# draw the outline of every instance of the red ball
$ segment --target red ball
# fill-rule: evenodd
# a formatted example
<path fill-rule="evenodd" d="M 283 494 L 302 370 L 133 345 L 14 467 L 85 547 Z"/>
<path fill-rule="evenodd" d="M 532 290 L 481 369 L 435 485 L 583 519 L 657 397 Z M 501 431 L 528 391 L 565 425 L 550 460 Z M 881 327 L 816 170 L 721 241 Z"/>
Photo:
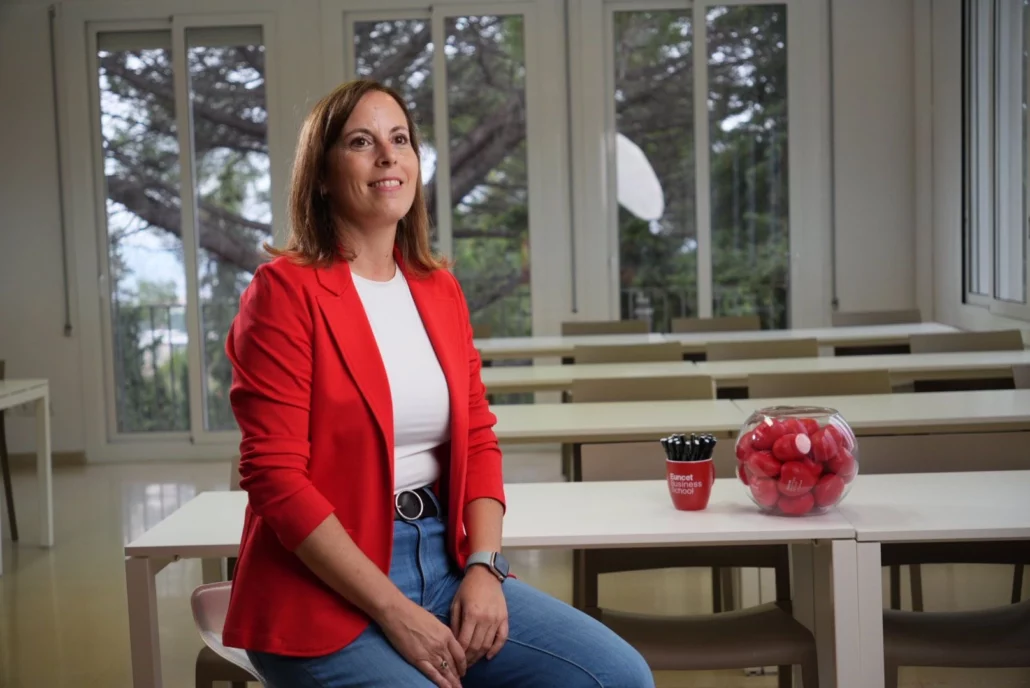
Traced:
<path fill-rule="evenodd" d="M 777 439 L 773 446 L 773 456 L 781 461 L 786 461 L 799 460 L 808 454 L 811 449 L 812 445 L 811 441 L 807 435 L 803 434 L 788 434 Z"/>
<path fill-rule="evenodd" d="M 782 421 L 786 430 L 786 434 L 807 434 L 807 431 L 802 421 L 796 418 L 787 418 Z"/>
<path fill-rule="evenodd" d="M 812 443 L 812 457 L 818 461 L 825 462 L 831 459 L 838 453 L 838 444 L 827 427 L 821 429 L 812 435 L 811 439 Z"/>
<path fill-rule="evenodd" d="M 785 514 L 798 516 L 803 515 L 811 511 L 815 505 L 815 499 L 811 492 L 795 497 L 781 496 L 778 502 L 779 509 Z"/>
<path fill-rule="evenodd" d="M 752 433 L 745 433 L 738 438 L 735 449 L 738 460 L 745 461 L 752 451 Z"/>
<path fill-rule="evenodd" d="M 826 474 L 821 477 L 819 481 L 813 489 L 813 493 L 816 505 L 822 507 L 833 506 L 838 502 L 845 488 L 845 483 L 840 476 L 832 474 Z"/>
<path fill-rule="evenodd" d="M 849 451 L 853 451 L 856 443 L 854 435 L 848 426 L 835 425 L 832 418 L 830 424 L 826 426 L 826 430 L 832 435 L 839 446 L 844 447 Z"/>
<path fill-rule="evenodd" d="M 773 478 L 777 477 L 780 473 L 781 469 L 781 463 L 768 451 L 755 451 L 750 456 L 748 460 L 748 464 L 754 475 L 759 476 Z"/>
<path fill-rule="evenodd" d="M 818 431 L 820 427 L 818 421 L 814 418 L 801 418 L 800 423 L 804 426 L 806 434 L 813 435 Z"/>
<path fill-rule="evenodd" d="M 767 418 L 755 428 L 752 434 L 752 447 L 756 450 L 770 450 L 777 439 L 786 433 L 786 429 L 782 422 Z"/>
<path fill-rule="evenodd" d="M 757 503 L 764 507 L 771 507 L 775 505 L 780 497 L 776 486 L 776 482 L 770 479 L 757 479 L 752 482 L 750 486 L 751 491 Z"/>
<path fill-rule="evenodd" d="M 791 461 L 783 464 L 781 468 L 778 484 L 778 489 L 781 494 L 790 497 L 796 497 L 811 491 L 818 481 L 819 473 L 815 472 L 811 466 L 801 461 Z"/>
<path fill-rule="evenodd" d="M 742 481 L 744 485 L 749 485 L 750 483 L 748 472 L 746 465 L 742 462 L 738 462 L 737 469 L 737 474 L 738 478 Z"/>
<path fill-rule="evenodd" d="M 827 468 L 842 479 L 845 484 L 850 483 L 854 478 L 857 473 L 857 463 L 853 457 L 847 450 L 842 448 L 827 463 Z"/>

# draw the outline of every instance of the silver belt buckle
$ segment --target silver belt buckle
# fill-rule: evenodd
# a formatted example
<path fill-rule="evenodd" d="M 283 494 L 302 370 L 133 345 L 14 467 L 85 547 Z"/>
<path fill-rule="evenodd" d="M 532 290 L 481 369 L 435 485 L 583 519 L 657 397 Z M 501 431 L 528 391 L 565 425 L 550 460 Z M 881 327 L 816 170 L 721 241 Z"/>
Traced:
<path fill-rule="evenodd" d="M 420 519 L 424 512 L 424 502 L 421 496 L 418 492 L 410 490 L 405 490 L 395 494 L 395 509 L 402 519 L 409 522 Z M 418 501 L 419 507 L 418 513 L 413 517 L 408 517 L 403 511 L 400 504 L 400 497 L 405 494 L 413 494 Z"/>

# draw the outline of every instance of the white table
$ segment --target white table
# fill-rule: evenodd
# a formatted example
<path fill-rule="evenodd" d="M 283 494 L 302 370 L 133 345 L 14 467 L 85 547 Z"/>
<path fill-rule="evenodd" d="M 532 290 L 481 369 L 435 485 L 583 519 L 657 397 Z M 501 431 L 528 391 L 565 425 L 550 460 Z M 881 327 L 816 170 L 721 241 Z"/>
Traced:
<path fill-rule="evenodd" d="M 838 513 L 802 519 L 764 517 L 747 501 L 742 487 L 733 481 L 717 481 L 708 510 L 696 513 L 677 512 L 671 505 L 665 482 L 514 484 L 506 486 L 508 504 L 503 543 L 506 548 L 594 548 L 632 546 L 681 546 L 786 543 L 791 545 L 796 615 L 813 630 L 820 643 L 820 672 L 823 686 L 858 687 L 858 606 L 854 530 Z M 161 679 L 155 576 L 169 562 L 183 558 L 234 557 L 238 552 L 247 497 L 243 492 L 207 492 L 196 497 L 124 549 L 134 687 L 160 687 Z"/>
<path fill-rule="evenodd" d="M 838 510 L 856 529 L 859 591 L 862 678 L 861 685 L 876 688 L 884 686 L 882 607 L 881 543 L 898 542 L 996 541 L 1001 540 L 1030 539 L 1030 471 L 1000 471 L 993 472 L 860 476 Z"/>
<path fill-rule="evenodd" d="M 979 390 L 975 391 L 945 392 L 918 394 L 897 394 L 759 399 L 743 399 L 734 401 L 746 416 L 761 407 L 783 405 L 803 406 L 808 405 L 834 408 L 841 412 L 856 434 L 913 434 L 954 433 L 968 431 L 984 432 L 1000 430 L 1023 431 L 1030 429 L 1030 390 Z"/>
<path fill-rule="evenodd" d="M 34 401 L 36 421 L 36 447 L 40 518 L 40 544 L 44 547 L 52 547 L 54 542 L 53 521 L 52 471 L 49 410 L 49 394 L 48 381 L 44 379 L 33 379 L 29 380 L 12 380 L 0 381 L 0 411 Z M 2 558 L 0 558 L 0 574 L 2 574 Z"/>
<path fill-rule="evenodd" d="M 496 406 L 491 409 L 498 419 L 494 429 L 500 441 L 510 443 L 530 443 L 553 442 L 573 444 L 580 443 L 624 442 L 653 440 L 674 432 L 709 432 L 725 437 L 735 433 L 748 416 L 730 400 L 695 400 L 662 402 L 615 402 L 568 404 L 529 404 Z"/>
<path fill-rule="evenodd" d="M 750 374 L 793 374 L 811 372 L 859 372 L 873 370 L 888 370 L 894 384 L 899 385 L 918 380 L 941 379 L 978 379 L 1011 378 L 1013 365 L 1030 365 L 1030 350 L 1017 351 L 871 355 L 853 356 L 693 362 L 689 361 L 559 365 L 505 366 L 483 368 L 482 379 L 490 394 L 556 391 L 568 391 L 577 380 L 611 380 L 690 375 L 710 375 L 719 387 L 746 387 Z"/>
<path fill-rule="evenodd" d="M 712 333 L 646 334 L 551 336 L 492 338 L 475 340 L 475 344 L 484 361 L 507 359 L 524 359 L 546 357 L 571 356 L 575 345 L 609 345 L 655 343 L 667 341 L 680 341 L 684 346 L 684 353 L 702 353 L 709 342 L 768 341 L 815 338 L 821 346 L 879 346 L 907 344 L 909 337 L 914 334 L 929 334 L 957 331 L 953 327 L 937 323 L 913 323 L 907 324 L 849 327 L 747 331 Z"/>
<path fill-rule="evenodd" d="M 890 346 L 907 344 L 910 336 L 916 334 L 934 334 L 957 331 L 953 327 L 938 323 L 929 322 L 889 325 L 746 331 L 722 333 L 682 333 L 665 335 L 667 339 L 681 342 L 684 346 L 684 353 L 702 353 L 707 343 L 714 342 L 736 342 L 777 341 L 801 339 L 816 339 L 821 347 L 860 346 Z"/>

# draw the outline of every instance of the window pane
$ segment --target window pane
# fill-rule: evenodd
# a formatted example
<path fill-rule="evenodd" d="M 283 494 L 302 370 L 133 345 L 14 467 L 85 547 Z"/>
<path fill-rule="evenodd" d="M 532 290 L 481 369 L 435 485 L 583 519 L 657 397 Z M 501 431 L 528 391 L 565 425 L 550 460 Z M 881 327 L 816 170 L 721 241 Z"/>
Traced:
<path fill-rule="evenodd" d="M 421 171 L 430 217 L 435 218 L 435 187 L 433 183 L 436 164 L 436 139 L 434 125 L 432 68 L 434 47 L 431 38 L 431 25 L 429 19 L 405 19 L 401 20 L 356 22 L 354 26 L 354 41 L 356 76 L 370 78 L 397 90 L 405 99 L 415 121 L 421 141 Z M 435 222 L 433 229 L 435 241 Z"/>
<path fill-rule="evenodd" d="M 490 325 L 495 337 L 531 334 L 530 273 L 526 141 L 526 114 L 523 16 L 454 16 L 444 21 L 449 111 L 453 249 L 456 274 L 465 292 L 474 324 Z"/>
<path fill-rule="evenodd" d="M 186 33 L 191 105 L 198 257 L 199 300 L 203 343 L 205 425 L 208 430 L 224 430 L 236 427 L 228 399 L 232 369 L 224 353 L 226 332 L 238 309 L 239 299 L 259 264 L 267 258 L 260 246 L 271 239 L 271 218 L 265 71 L 265 54 L 260 27 L 220 27 L 216 29 L 189 29 Z"/>
<path fill-rule="evenodd" d="M 108 252 L 116 426 L 118 433 L 185 431 L 189 428 L 187 349 L 188 338 L 185 323 L 185 277 L 180 223 L 179 158 L 174 106 L 167 94 L 174 93 L 169 31 L 98 35 L 99 100 L 106 197 L 106 235 Z"/>
<path fill-rule="evenodd" d="M 970 2 L 967 31 L 968 40 L 967 133 L 968 140 L 967 185 L 967 224 L 965 241 L 966 259 L 967 291 L 972 294 L 991 295 L 995 190 L 994 185 L 994 131 L 993 46 L 993 15 L 991 2 Z"/>
<path fill-rule="evenodd" d="M 1025 136 L 1027 112 L 1026 99 L 1027 65 L 1025 38 L 1027 25 L 1025 3 L 1013 3 L 999 7 L 997 58 L 995 62 L 998 73 L 998 174 L 998 214 L 995 265 L 996 299 L 1021 303 L 1026 302 L 1027 216 L 1025 203 L 1026 175 L 1026 140 Z"/>
<path fill-rule="evenodd" d="M 716 316 L 759 313 L 764 328 L 786 328 L 789 297 L 789 264 L 790 258 L 788 196 L 787 26 L 786 5 L 711 7 L 706 13 L 712 226 L 713 312 Z"/>
<path fill-rule="evenodd" d="M 671 318 L 697 315 L 697 233 L 696 228 L 693 93 L 693 33 L 690 8 L 681 10 L 615 12 L 613 17 L 614 93 L 621 311 L 622 318 L 646 317 L 647 309 L 651 309 L 652 329 L 667 331 Z"/>

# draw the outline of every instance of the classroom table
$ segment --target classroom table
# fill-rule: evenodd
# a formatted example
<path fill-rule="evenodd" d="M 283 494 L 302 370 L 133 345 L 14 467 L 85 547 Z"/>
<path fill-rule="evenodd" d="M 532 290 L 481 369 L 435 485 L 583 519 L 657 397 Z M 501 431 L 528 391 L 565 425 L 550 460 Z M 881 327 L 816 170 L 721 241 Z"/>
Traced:
<path fill-rule="evenodd" d="M 594 443 L 654 440 L 675 432 L 708 432 L 723 436 L 734 436 L 750 414 L 757 408 L 782 405 L 831 407 L 839 410 L 858 434 L 923 434 L 941 431 L 945 432 L 1006 430 L 1011 431 L 1030 431 L 1030 390 L 984 390 L 919 394 L 835 396 L 768 399 L 550 404 L 507 405 L 491 407 L 497 418 L 495 433 L 505 443 Z"/>
<path fill-rule="evenodd" d="M 483 361 L 572 356 L 575 345 L 621 345 L 680 341 L 683 345 L 685 355 L 703 353 L 708 342 L 773 341 L 816 338 L 821 346 L 894 346 L 907 344 L 910 335 L 954 332 L 956 328 L 938 323 L 912 323 L 908 324 L 800 329 L 744 331 L 713 333 L 634 334 L 510 337 L 485 338 L 474 340 Z"/>
<path fill-rule="evenodd" d="M 40 534 L 40 544 L 44 547 L 52 547 L 54 543 L 53 518 L 53 500 L 48 381 L 44 379 L 0 380 L 0 411 L 27 403 L 32 402 L 36 421 L 36 453 L 37 481 L 39 493 Z M 3 572 L 2 556 L 0 556 L 0 576 Z M 0 525 L 2 525 L 2 511 L 0 511 Z"/>
<path fill-rule="evenodd" d="M 807 358 L 765 359 L 700 362 L 683 361 L 487 367 L 482 370 L 482 380 L 490 394 L 562 391 L 570 390 L 574 382 L 588 380 L 611 380 L 690 375 L 707 375 L 712 377 L 718 387 L 747 388 L 747 376 L 753 374 L 793 374 L 809 372 L 859 372 L 873 370 L 888 370 L 894 385 L 899 386 L 918 380 L 1000 379 L 1011 378 L 1013 365 L 1030 365 L 1030 350 L 1017 351 L 871 355 L 838 357 L 826 356 Z"/>
<path fill-rule="evenodd" d="M 856 529 L 859 591 L 859 626 L 862 672 L 861 685 L 876 688 L 884 687 L 884 667 L 882 609 L 881 544 L 903 542 L 961 542 L 1030 539 L 1030 471 L 998 471 L 992 472 L 860 476 L 838 510 Z"/>
<path fill-rule="evenodd" d="M 593 548 L 639 546 L 749 545 L 758 542 L 791 545 L 796 616 L 812 629 L 819 642 L 821 681 L 842 688 L 858 687 L 859 664 L 857 590 L 854 529 L 837 513 L 802 519 L 764 517 L 749 502 L 739 484 L 725 479 L 716 483 L 708 510 L 701 512 L 678 512 L 672 507 L 665 481 L 639 481 L 620 483 L 530 483 L 505 485 L 507 504 L 503 544 L 504 548 Z M 238 552 L 247 498 L 244 492 L 207 492 L 199 495 L 124 548 L 134 687 L 156 688 L 162 684 L 155 576 L 165 565 L 177 559 L 234 557 Z"/>

